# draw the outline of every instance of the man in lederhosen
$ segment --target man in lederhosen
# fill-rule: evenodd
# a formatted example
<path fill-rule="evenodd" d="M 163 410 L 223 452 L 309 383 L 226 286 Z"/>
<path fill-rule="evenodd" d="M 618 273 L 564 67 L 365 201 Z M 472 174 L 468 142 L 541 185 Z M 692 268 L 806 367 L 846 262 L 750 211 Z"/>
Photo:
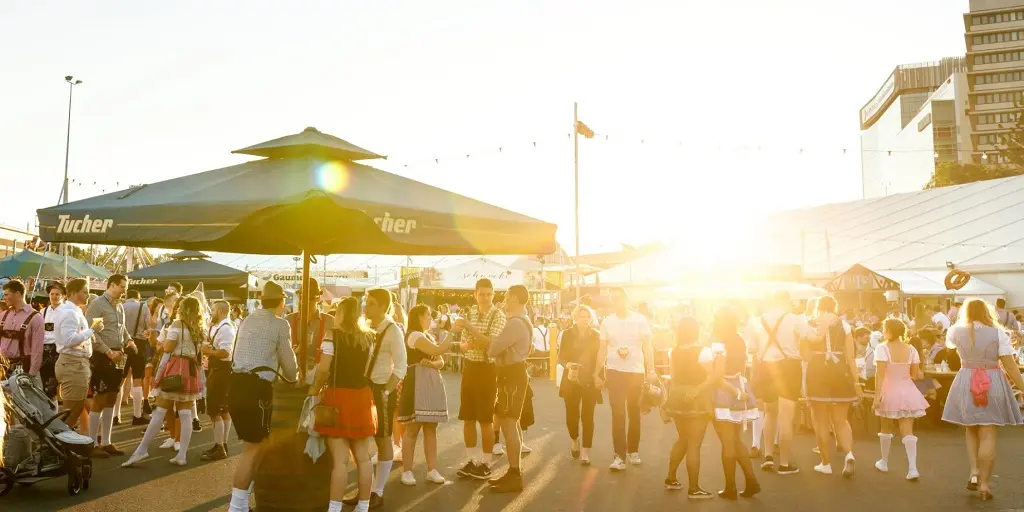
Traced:
<path fill-rule="evenodd" d="M 93 405 L 90 415 L 90 435 L 94 440 L 101 439 L 93 453 L 94 457 L 106 457 L 110 455 L 125 455 L 111 441 L 114 407 L 123 382 L 126 359 L 125 351 L 138 351 L 126 327 L 124 311 L 120 301 L 127 288 L 127 276 L 116 274 L 107 278 L 107 289 L 104 294 L 90 302 L 86 310 L 85 316 L 90 323 L 97 319 L 102 319 L 106 328 L 96 333 L 93 343 L 94 352 L 91 358 L 91 379 L 90 386 L 93 399 Z"/>
<path fill-rule="evenodd" d="M 40 377 L 42 381 L 44 391 L 51 400 L 57 400 L 58 383 L 55 372 L 55 366 L 59 355 L 57 351 L 55 327 L 58 320 L 57 309 L 63 304 L 65 297 L 65 288 L 60 282 L 53 282 L 46 287 L 49 298 L 49 303 L 41 312 L 44 323 L 44 341 L 42 365 L 40 369 Z"/>
<path fill-rule="evenodd" d="M 24 300 L 25 286 L 18 280 L 12 280 L 3 285 L 3 300 L 7 307 L 0 319 L 0 375 L 7 375 L 16 368 L 20 368 L 23 373 L 30 375 L 37 386 L 42 389 L 42 382 L 40 378 L 40 369 L 42 365 L 44 337 L 44 319 Z"/>
<path fill-rule="evenodd" d="M 227 457 L 227 439 L 231 426 L 231 420 L 228 408 L 229 383 L 231 374 L 231 355 L 234 344 L 236 329 L 230 318 L 230 306 L 228 302 L 221 300 L 214 303 L 212 310 L 212 320 L 206 343 L 201 346 L 202 354 L 208 357 L 209 365 L 209 373 L 207 379 L 207 412 L 214 425 L 214 447 L 201 455 L 201 460 L 220 460 Z"/>

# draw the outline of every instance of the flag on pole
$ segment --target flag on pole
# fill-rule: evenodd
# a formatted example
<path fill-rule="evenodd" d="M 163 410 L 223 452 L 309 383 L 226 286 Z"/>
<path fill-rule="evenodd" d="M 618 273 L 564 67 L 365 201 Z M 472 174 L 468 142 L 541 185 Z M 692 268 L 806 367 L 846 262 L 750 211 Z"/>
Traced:
<path fill-rule="evenodd" d="M 576 121 L 576 133 L 588 139 L 594 138 L 595 134 L 593 130 L 581 121 Z"/>

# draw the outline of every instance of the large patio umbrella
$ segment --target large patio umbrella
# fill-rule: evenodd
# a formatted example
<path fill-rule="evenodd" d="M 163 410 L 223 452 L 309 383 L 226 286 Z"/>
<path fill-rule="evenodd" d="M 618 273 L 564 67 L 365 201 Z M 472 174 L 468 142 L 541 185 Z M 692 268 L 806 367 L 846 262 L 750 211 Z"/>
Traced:
<path fill-rule="evenodd" d="M 38 210 L 41 238 L 46 241 L 174 248 L 256 254 L 343 253 L 414 255 L 492 254 L 548 254 L 554 251 L 554 225 L 355 162 L 380 156 L 309 127 L 303 132 L 235 151 L 267 158 Z"/>
<path fill-rule="evenodd" d="M 171 256 L 171 260 L 151 266 L 141 268 L 127 274 L 130 281 L 130 286 L 143 292 L 165 290 L 169 282 L 179 282 L 187 289 L 192 289 L 203 283 L 206 290 L 222 290 L 226 298 L 236 300 L 247 298 L 249 289 L 259 289 L 258 278 L 245 271 L 211 261 L 209 255 L 196 251 L 182 251 Z"/>
<path fill-rule="evenodd" d="M 0 260 L 0 275 L 5 277 L 54 279 L 65 277 L 64 257 L 53 253 L 41 253 L 26 249 Z M 89 264 L 79 259 L 68 257 L 68 263 L 66 273 L 67 277 L 106 279 L 111 274 L 104 269 Z"/>
<path fill-rule="evenodd" d="M 302 291 L 307 291 L 311 254 L 352 253 L 406 255 L 547 254 L 554 252 L 556 226 L 356 162 L 383 157 L 311 127 L 301 132 L 238 150 L 233 152 L 266 158 L 38 210 L 40 235 L 44 241 L 205 250 L 257 254 L 304 254 Z M 307 297 L 300 298 L 300 339 L 306 339 Z M 305 361 L 305 343 L 300 343 L 300 359 Z"/>

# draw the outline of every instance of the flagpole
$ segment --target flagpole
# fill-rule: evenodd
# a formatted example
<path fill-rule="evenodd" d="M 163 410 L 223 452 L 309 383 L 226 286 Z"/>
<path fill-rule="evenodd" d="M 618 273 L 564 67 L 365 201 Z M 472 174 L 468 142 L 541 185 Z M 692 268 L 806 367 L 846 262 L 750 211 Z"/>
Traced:
<path fill-rule="evenodd" d="M 574 150 L 574 223 L 575 245 L 574 261 L 575 265 L 576 302 L 578 306 L 581 296 L 580 281 L 581 277 L 580 270 L 580 249 L 579 216 L 579 175 L 578 166 L 579 162 L 578 153 L 578 137 L 579 133 L 578 116 L 578 103 L 574 102 L 573 140 Z"/>

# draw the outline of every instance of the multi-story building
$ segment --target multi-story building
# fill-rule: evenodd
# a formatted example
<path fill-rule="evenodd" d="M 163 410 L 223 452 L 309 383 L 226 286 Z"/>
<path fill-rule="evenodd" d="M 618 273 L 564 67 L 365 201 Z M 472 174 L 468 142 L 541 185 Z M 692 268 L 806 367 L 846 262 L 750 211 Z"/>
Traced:
<path fill-rule="evenodd" d="M 999 153 L 1007 133 L 1016 127 L 1019 106 L 1024 98 L 1024 0 L 970 0 L 970 12 L 964 14 L 965 35 L 969 84 L 969 116 L 972 129 L 972 139 L 975 149 L 972 153 L 972 161 L 976 163 L 1005 163 L 1005 157 Z"/>
<path fill-rule="evenodd" d="M 966 63 L 964 57 L 949 57 L 940 61 L 897 66 L 873 97 L 860 111 L 862 176 L 862 191 L 865 198 L 920 190 L 928 183 L 937 164 L 943 162 L 971 162 L 973 150 L 967 113 L 968 80 Z"/>

